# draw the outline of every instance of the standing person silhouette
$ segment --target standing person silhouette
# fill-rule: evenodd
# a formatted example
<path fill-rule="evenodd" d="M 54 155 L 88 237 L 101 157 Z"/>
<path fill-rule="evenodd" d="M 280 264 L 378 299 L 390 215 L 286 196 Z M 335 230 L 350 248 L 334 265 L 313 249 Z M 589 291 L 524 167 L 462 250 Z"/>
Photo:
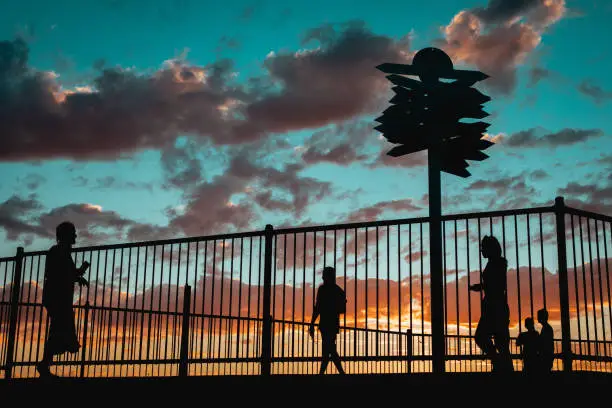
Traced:
<path fill-rule="evenodd" d="M 310 336 L 314 339 L 314 323 L 320 315 L 319 329 L 322 340 L 322 360 L 319 374 L 324 374 L 330 359 L 330 357 L 340 374 L 344 374 L 339 355 L 336 349 L 336 337 L 339 331 L 339 315 L 345 313 L 346 309 L 346 298 L 345 293 L 335 282 L 335 269 L 332 267 L 324 267 L 323 272 L 323 283 L 318 289 L 313 313 L 310 325 L 309 332 Z"/>
<path fill-rule="evenodd" d="M 80 348 L 75 327 L 73 307 L 74 286 L 75 282 L 88 287 L 88 282 L 83 277 L 90 264 L 85 260 L 80 268 L 76 267 L 71 255 L 71 249 L 77 236 L 75 226 L 68 222 L 63 222 L 56 227 L 56 234 L 57 244 L 50 248 L 46 258 L 42 302 L 50 319 L 50 326 L 42 359 L 37 365 L 37 370 L 41 377 L 54 377 L 49 368 L 54 356 L 66 352 L 76 353 Z"/>
<path fill-rule="evenodd" d="M 539 348 L 541 371 L 545 373 L 550 373 L 552 370 L 554 359 L 554 335 L 552 326 L 548 322 L 548 313 L 546 309 L 540 309 L 537 313 L 537 320 L 542 326 L 539 337 Z"/>
<path fill-rule="evenodd" d="M 523 368 L 523 372 L 532 374 L 538 371 L 540 358 L 539 357 L 539 333 L 535 330 L 533 318 L 529 317 L 525 319 L 525 325 L 526 331 L 520 333 L 516 341 L 516 345 L 522 348 Z"/>
<path fill-rule="evenodd" d="M 489 259 L 482 275 L 482 282 L 469 286 L 470 291 L 484 292 L 481 310 L 481 316 L 475 334 L 475 340 L 480 349 L 490 358 L 494 372 L 506 372 L 513 371 L 512 361 L 509 349 L 510 336 L 509 331 L 509 308 L 507 302 L 507 283 L 506 279 L 507 267 L 507 260 L 503 257 L 499 241 L 494 236 L 484 236 L 481 242 L 481 252 L 483 257 Z"/>

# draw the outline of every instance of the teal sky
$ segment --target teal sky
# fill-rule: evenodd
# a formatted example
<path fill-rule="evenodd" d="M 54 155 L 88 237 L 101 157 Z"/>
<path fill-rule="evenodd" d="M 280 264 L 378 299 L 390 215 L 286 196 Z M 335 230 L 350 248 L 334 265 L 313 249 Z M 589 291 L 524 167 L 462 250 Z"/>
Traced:
<path fill-rule="evenodd" d="M 261 229 L 268 223 L 278 225 L 322 224 L 427 215 L 427 170 L 421 154 L 384 161 L 377 158 L 393 145 L 380 139 L 373 120 L 387 105 L 389 84 L 374 66 L 384 62 L 410 62 L 412 54 L 425 46 L 439 46 L 449 53 L 459 68 L 481 70 L 491 76 L 477 87 L 493 98 L 484 108 L 490 113 L 489 137 L 498 142 L 488 150 L 489 160 L 470 163 L 468 179 L 442 174 L 443 213 L 548 205 L 561 194 L 570 205 L 612 215 L 612 125 L 609 114 L 612 98 L 612 55 L 609 45 L 612 2 L 589 0 L 527 0 L 521 9 L 514 1 L 450 0 L 436 2 L 356 1 L 224 1 L 223 5 L 187 0 L 103 0 L 51 2 L 27 0 L 0 4 L 0 58 L 0 124 L 0 257 L 12 255 L 19 244 L 30 250 L 48 248 L 56 224 L 68 218 L 77 224 L 82 244 L 151 239 Z M 111 71 L 144 79 L 139 86 L 126 85 L 117 96 L 102 95 L 97 79 Z M 105 119 L 93 121 L 87 111 L 71 108 L 74 94 L 99 95 L 104 99 Z M 17 37 L 26 41 L 29 52 L 27 67 L 16 73 L 5 69 L 9 47 Z M 170 85 L 157 79 L 174 71 L 179 66 L 192 73 L 205 72 L 206 81 L 194 84 L 175 76 Z M 217 87 L 210 68 L 232 62 Z M 456 16 L 480 23 L 480 32 L 471 32 Z M 32 77 L 49 79 L 37 82 L 39 93 L 22 86 Z M 203 113 L 208 103 L 229 108 Z M 151 107 L 151 95 L 162 95 L 163 103 Z M 315 40 L 303 42 L 309 32 Z M 227 110 L 232 119 L 220 119 Z M 189 93 L 195 102 L 184 102 Z"/>

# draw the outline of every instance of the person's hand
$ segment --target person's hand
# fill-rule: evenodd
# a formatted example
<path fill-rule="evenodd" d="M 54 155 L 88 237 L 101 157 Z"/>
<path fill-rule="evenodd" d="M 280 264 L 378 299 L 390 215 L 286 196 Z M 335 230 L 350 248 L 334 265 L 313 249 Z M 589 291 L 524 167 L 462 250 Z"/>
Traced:
<path fill-rule="evenodd" d="M 311 324 L 309 328 L 309 333 L 310 337 L 314 339 L 314 325 Z"/>
<path fill-rule="evenodd" d="M 77 279 L 77 283 L 81 286 L 85 286 L 88 287 L 89 285 L 88 281 L 82 277 L 80 277 Z"/>
<path fill-rule="evenodd" d="M 86 272 L 90 265 L 91 264 L 87 261 L 84 261 L 79 269 L 79 274 L 82 275 Z"/>

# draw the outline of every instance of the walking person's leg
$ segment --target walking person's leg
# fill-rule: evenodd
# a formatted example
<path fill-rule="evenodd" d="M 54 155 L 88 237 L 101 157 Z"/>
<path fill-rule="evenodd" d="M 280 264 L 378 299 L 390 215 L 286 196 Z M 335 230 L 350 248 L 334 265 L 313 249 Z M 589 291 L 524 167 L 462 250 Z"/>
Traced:
<path fill-rule="evenodd" d="M 321 331 L 322 345 L 322 359 L 319 374 L 324 374 L 328 365 L 330 358 L 329 359 L 333 346 L 333 337 L 329 335 L 328 331 Z"/>
<path fill-rule="evenodd" d="M 330 352 L 331 359 L 340 374 L 345 374 L 344 370 L 342 366 L 340 357 L 338 352 L 337 351 L 336 342 L 336 338 L 337 334 L 334 334 L 331 340 L 331 354 Z"/>

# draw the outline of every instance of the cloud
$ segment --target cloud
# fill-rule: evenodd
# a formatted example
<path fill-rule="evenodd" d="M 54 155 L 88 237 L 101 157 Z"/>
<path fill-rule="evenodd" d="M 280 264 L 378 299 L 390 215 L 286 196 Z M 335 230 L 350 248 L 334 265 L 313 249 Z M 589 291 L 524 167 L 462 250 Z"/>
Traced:
<path fill-rule="evenodd" d="M 32 225 L 31 221 L 36 212 L 42 209 L 41 203 L 37 200 L 35 195 L 31 195 L 26 199 L 13 195 L 5 201 L 0 204 L 0 226 L 4 229 L 7 239 L 14 241 L 19 239 L 24 235 L 24 242 L 31 243 L 31 236 L 35 235 L 47 237 L 52 237 L 51 233 L 39 225 Z"/>
<path fill-rule="evenodd" d="M 600 129 L 580 129 L 566 128 L 557 132 L 544 134 L 543 136 L 538 136 L 538 129 L 533 128 L 528 130 L 515 133 L 504 140 L 503 145 L 514 148 L 517 147 L 527 148 L 550 147 L 567 146 L 587 141 L 587 140 L 603 136 L 604 132 Z"/>
<path fill-rule="evenodd" d="M 310 165 L 321 163 L 328 163 L 347 166 L 356 162 L 361 162 L 366 160 L 370 157 L 364 150 L 369 137 L 373 138 L 374 134 L 371 124 L 363 123 L 341 123 L 316 132 L 309 138 L 304 143 L 298 150 L 304 163 Z"/>
<path fill-rule="evenodd" d="M 473 65 L 491 77 L 482 84 L 501 94 L 510 94 L 516 86 L 516 70 L 538 46 L 546 29 L 563 17 L 566 11 L 565 0 L 522 0 L 512 1 L 490 0 L 487 6 L 459 12 L 443 30 L 444 38 L 438 43 L 451 57 L 454 61 Z"/>
<path fill-rule="evenodd" d="M 596 84 L 592 81 L 588 80 L 584 80 L 579 84 L 577 88 L 579 92 L 590 98 L 597 104 L 602 104 L 606 102 L 612 98 L 612 91 L 607 91 L 603 89 L 600 85 Z"/>
<path fill-rule="evenodd" d="M 389 211 L 396 212 L 414 212 L 423 209 L 418 205 L 416 205 L 412 199 L 405 199 L 399 200 L 382 201 L 370 206 L 364 207 L 350 213 L 347 218 L 348 222 L 377 221 L 384 213 Z"/>
<path fill-rule="evenodd" d="M 550 70 L 539 67 L 533 67 L 528 71 L 529 77 L 528 86 L 533 87 L 538 84 L 541 80 L 546 79 L 552 76 L 552 72 Z"/>
<path fill-rule="evenodd" d="M 272 134 L 302 129 L 314 129 L 377 110 L 388 88 L 385 77 L 372 68 L 382 61 L 405 62 L 410 54 L 408 37 L 397 40 L 370 32 L 362 23 L 354 22 L 339 26 L 326 25 L 309 30 L 303 38 L 303 47 L 313 43 L 316 47 L 295 52 L 278 51 L 264 60 L 265 75 L 246 79 L 243 85 L 236 85 L 231 60 L 221 60 L 202 66 L 190 65 L 182 56 L 166 61 L 160 69 L 152 73 L 138 73 L 133 70 L 116 67 L 103 67 L 89 85 L 70 89 L 63 87 L 57 74 L 35 70 L 28 65 L 28 45 L 21 40 L 0 42 L 0 51 L 6 56 L 0 67 L 0 131 L 5 136 L 0 151 L 0 161 L 16 161 L 64 158 L 75 160 L 111 160 L 149 149 L 171 149 L 179 135 L 190 135 L 200 141 L 206 140 L 217 146 L 248 143 L 265 138 Z"/>

